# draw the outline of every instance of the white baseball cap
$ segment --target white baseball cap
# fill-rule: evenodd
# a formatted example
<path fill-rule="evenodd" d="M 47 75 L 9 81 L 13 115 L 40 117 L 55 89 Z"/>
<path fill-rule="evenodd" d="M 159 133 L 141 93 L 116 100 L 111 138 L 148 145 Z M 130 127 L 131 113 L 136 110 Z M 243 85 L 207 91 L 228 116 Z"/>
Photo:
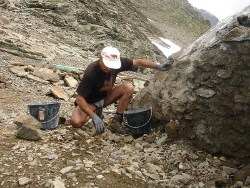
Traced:
<path fill-rule="evenodd" d="M 119 50 L 118 49 L 111 46 L 107 46 L 109 47 L 105 47 L 101 52 L 101 55 L 104 65 L 108 67 L 109 68 L 115 69 L 119 69 L 121 67 L 120 54 Z"/>

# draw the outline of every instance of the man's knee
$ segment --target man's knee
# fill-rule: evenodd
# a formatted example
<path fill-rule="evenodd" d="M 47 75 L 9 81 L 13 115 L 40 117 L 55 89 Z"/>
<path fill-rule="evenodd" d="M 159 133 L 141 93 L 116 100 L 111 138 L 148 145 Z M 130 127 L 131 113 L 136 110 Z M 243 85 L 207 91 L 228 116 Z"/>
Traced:
<path fill-rule="evenodd" d="M 80 128 L 81 127 L 80 123 L 75 121 L 75 120 L 71 118 L 70 121 L 70 125 L 71 123 L 72 127 L 76 128 Z"/>
<path fill-rule="evenodd" d="M 71 123 L 72 127 L 77 128 L 83 127 L 81 126 L 86 122 L 84 121 L 80 121 L 73 118 L 70 119 L 70 125 Z"/>
<path fill-rule="evenodd" d="M 128 94 L 132 95 L 134 92 L 134 87 L 132 83 L 128 82 L 127 82 L 123 84 L 123 91 Z"/>
<path fill-rule="evenodd" d="M 71 123 L 72 127 L 77 128 L 79 128 L 88 121 L 88 116 L 86 116 L 86 114 L 81 110 L 79 106 L 75 106 L 77 107 L 73 110 L 72 115 L 70 121 L 70 125 Z"/>

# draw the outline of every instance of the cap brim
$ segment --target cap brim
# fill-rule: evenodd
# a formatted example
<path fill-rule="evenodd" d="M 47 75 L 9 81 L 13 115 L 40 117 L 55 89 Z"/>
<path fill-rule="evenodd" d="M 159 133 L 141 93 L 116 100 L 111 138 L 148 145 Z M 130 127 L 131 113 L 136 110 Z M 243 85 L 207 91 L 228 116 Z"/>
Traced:
<path fill-rule="evenodd" d="M 108 60 L 104 58 L 103 57 L 103 62 L 106 67 L 114 69 L 119 69 L 121 66 L 121 61 L 120 60 L 112 61 Z"/>

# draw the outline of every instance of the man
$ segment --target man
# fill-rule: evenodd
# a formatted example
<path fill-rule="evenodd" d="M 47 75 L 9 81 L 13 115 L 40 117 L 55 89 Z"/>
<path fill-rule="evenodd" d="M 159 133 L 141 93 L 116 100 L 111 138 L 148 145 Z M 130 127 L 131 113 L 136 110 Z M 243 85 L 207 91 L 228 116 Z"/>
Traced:
<path fill-rule="evenodd" d="M 115 115 L 111 121 L 109 128 L 112 132 L 124 135 L 128 134 L 130 132 L 122 125 L 123 117 L 123 113 L 126 109 L 131 99 L 134 92 L 134 88 L 132 83 L 124 83 L 114 88 L 113 88 L 116 78 L 116 77 L 119 72 L 132 70 L 133 66 L 141 66 L 147 68 L 157 69 L 161 71 L 168 70 L 171 65 L 174 61 L 172 59 L 162 64 L 156 64 L 152 62 L 142 59 L 136 59 L 120 58 L 120 52 L 115 47 L 108 46 L 101 51 L 101 55 L 99 60 L 88 65 L 84 73 L 84 76 L 77 89 L 77 93 L 75 104 L 77 105 L 73 111 L 72 116 L 70 121 L 72 126 L 76 128 L 79 128 L 91 118 L 96 129 L 97 134 L 100 134 L 104 132 L 104 124 L 101 117 L 102 108 L 119 101 Z"/>

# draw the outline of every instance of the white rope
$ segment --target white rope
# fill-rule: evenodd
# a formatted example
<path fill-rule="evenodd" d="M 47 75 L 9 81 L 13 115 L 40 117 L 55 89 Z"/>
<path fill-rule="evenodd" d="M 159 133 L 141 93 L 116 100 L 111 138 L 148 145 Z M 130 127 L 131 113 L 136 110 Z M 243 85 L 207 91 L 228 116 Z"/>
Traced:
<path fill-rule="evenodd" d="M 128 124 L 128 123 L 127 121 L 127 126 L 131 128 L 139 128 L 143 127 L 150 122 L 150 121 L 152 117 L 152 107 L 150 107 L 150 112 L 151 112 L 149 120 L 144 124 L 136 127 L 133 127 Z M 125 118 L 127 119 L 126 116 Z M 124 115 L 123 114 L 123 116 L 124 116 Z"/>
<path fill-rule="evenodd" d="M 45 124 L 54 120 L 59 114 L 60 110 L 59 110 L 57 114 L 55 115 L 57 116 L 55 116 L 51 119 L 47 121 L 43 122 L 40 123 L 45 123 Z"/>

